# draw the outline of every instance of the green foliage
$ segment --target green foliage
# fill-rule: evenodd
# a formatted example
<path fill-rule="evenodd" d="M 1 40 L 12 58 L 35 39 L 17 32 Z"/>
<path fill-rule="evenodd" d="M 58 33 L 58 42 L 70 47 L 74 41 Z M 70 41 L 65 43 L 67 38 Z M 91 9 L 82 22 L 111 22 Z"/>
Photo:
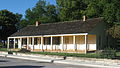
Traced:
<path fill-rule="evenodd" d="M 115 50 L 111 48 L 107 48 L 105 49 L 100 53 L 100 57 L 103 58 L 105 58 L 112 59 L 116 57 L 116 50 Z"/>
<path fill-rule="evenodd" d="M 83 15 L 82 14 L 83 10 L 85 10 L 86 6 L 86 4 L 81 0 L 56 0 L 57 4 L 57 6 L 59 13 L 58 11 L 58 16 L 61 22 L 62 21 L 66 21 L 73 20 L 77 20 L 81 19 Z"/>
<path fill-rule="evenodd" d="M 8 51 L 8 54 L 13 54 L 13 52 L 12 51 Z"/>
<path fill-rule="evenodd" d="M 2 29 L 0 29 L 0 39 L 2 40 L 6 40 L 8 36 L 9 36 L 15 32 L 17 30 L 16 25 L 20 20 L 20 18 L 23 16 L 19 14 L 14 14 L 11 12 L 7 10 L 1 10 L 0 13 L 0 27 L 1 25 Z"/>
<path fill-rule="evenodd" d="M 0 51 L 8 51 L 7 48 L 0 48 Z"/>
<path fill-rule="evenodd" d="M 120 38 L 120 25 L 115 25 L 113 26 L 106 31 L 114 38 Z"/>
<path fill-rule="evenodd" d="M 105 19 L 108 23 L 112 23 L 116 21 L 119 21 L 120 17 L 119 19 L 120 15 L 119 17 L 120 13 L 120 11 L 119 13 L 120 9 L 117 8 L 120 8 L 119 3 L 120 5 L 120 1 L 118 0 L 84 0 L 84 1 L 87 5 L 87 7 L 85 11 L 85 13 L 89 18 L 98 17 L 104 17 Z"/>
<path fill-rule="evenodd" d="M 25 27 L 30 24 L 26 19 L 23 19 L 19 22 L 18 27 L 19 25 L 18 29 L 20 29 L 24 27 Z"/>
<path fill-rule="evenodd" d="M 18 52 L 26 53 L 31 51 L 24 48 L 20 49 Z"/>
<path fill-rule="evenodd" d="M 32 54 L 37 54 L 50 55 L 62 56 L 71 57 L 80 57 L 93 58 L 99 58 L 99 54 L 93 53 L 84 54 L 76 53 L 63 53 L 51 52 L 29 52 Z"/>
<path fill-rule="evenodd" d="M 26 12 L 26 17 L 25 15 L 27 22 L 28 20 L 29 24 L 35 24 L 35 21 L 39 21 L 41 23 L 50 23 L 58 21 L 57 19 L 57 15 L 56 8 L 55 6 L 50 4 L 46 4 L 46 1 L 42 0 L 39 0 L 36 4 L 32 9 L 27 9 Z"/>

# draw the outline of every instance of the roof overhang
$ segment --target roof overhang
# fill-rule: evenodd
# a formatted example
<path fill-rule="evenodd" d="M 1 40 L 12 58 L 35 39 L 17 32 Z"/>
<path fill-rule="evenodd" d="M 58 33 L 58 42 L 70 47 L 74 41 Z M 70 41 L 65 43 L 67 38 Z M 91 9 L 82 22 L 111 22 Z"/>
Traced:
<path fill-rule="evenodd" d="M 33 37 L 45 37 L 58 36 L 71 36 L 75 35 L 73 36 L 80 35 L 88 35 L 88 33 L 78 33 L 76 34 L 62 34 L 50 35 L 42 35 L 30 36 L 22 36 L 10 37 L 7 38 L 20 38 Z"/>

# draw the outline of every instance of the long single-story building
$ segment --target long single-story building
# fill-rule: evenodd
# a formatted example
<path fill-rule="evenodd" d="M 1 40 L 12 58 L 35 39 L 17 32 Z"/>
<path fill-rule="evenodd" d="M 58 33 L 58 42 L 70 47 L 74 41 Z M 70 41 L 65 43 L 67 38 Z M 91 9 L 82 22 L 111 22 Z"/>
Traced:
<path fill-rule="evenodd" d="M 81 53 L 86 53 L 90 51 L 95 51 L 101 48 L 101 46 L 106 45 L 105 42 L 106 37 L 105 36 L 105 32 L 106 26 L 102 18 L 99 18 L 85 19 L 85 16 L 83 20 L 68 21 L 55 23 L 41 24 L 38 25 L 38 22 L 36 22 L 36 25 L 29 25 L 26 27 L 13 34 L 9 37 L 8 38 L 8 44 L 7 48 L 10 49 L 10 48 L 14 49 L 18 49 L 25 48 L 32 51 L 41 51 L 58 52 L 64 52 Z"/>

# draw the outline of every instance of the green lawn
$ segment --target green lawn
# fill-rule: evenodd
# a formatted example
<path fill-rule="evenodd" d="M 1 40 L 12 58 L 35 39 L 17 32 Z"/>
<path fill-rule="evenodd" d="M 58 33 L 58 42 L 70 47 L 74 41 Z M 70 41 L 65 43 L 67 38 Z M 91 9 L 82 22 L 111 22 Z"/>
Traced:
<path fill-rule="evenodd" d="M 37 54 L 50 55 L 62 56 L 75 57 L 80 57 L 93 58 L 99 58 L 99 54 L 93 53 L 82 54 L 78 53 L 62 53 L 50 52 L 29 52 L 32 54 Z"/>
<path fill-rule="evenodd" d="M 80 57 L 93 58 L 100 58 L 100 54 L 98 53 L 89 53 L 85 54 L 77 53 L 64 53 L 50 52 L 25 52 L 28 54 L 38 54 L 47 55 L 51 55 L 62 56 L 75 57 Z M 0 48 L 0 51 L 9 51 L 5 48 Z M 116 55 L 118 57 L 120 57 L 120 52 L 117 52 Z M 16 52 L 18 51 L 14 51 L 12 52 Z"/>
<path fill-rule="evenodd" d="M 7 48 L 0 48 L 0 51 L 8 51 Z"/>
<path fill-rule="evenodd" d="M 116 56 L 119 56 L 120 58 L 120 52 L 118 52 L 117 51 Z"/>

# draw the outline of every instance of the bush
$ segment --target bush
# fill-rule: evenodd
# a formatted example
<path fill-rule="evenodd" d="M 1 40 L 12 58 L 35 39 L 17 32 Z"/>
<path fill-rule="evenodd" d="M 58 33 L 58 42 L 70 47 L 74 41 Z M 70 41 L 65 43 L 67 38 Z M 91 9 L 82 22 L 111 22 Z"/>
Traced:
<path fill-rule="evenodd" d="M 107 48 L 105 49 L 100 53 L 100 57 L 103 58 L 105 58 L 112 59 L 116 57 L 116 50 L 115 50 L 111 48 Z"/>
<path fill-rule="evenodd" d="M 31 51 L 24 48 L 21 49 L 17 52 L 27 53 L 25 52 L 29 52 Z"/>
<path fill-rule="evenodd" d="M 8 51 L 8 54 L 13 54 L 13 52 L 12 51 Z"/>

